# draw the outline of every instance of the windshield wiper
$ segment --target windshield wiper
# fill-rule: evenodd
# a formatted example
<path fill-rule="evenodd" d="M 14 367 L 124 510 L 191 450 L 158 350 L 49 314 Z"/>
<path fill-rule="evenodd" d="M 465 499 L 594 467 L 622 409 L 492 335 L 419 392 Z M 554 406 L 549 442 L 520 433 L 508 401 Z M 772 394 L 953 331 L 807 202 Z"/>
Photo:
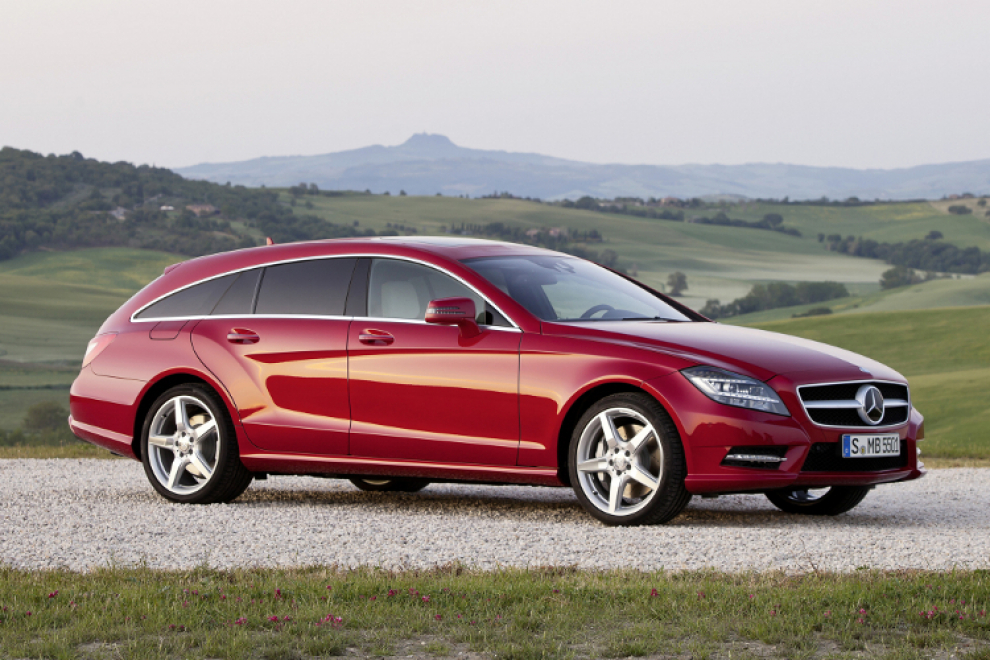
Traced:
<path fill-rule="evenodd" d="M 630 321 L 659 321 L 675 323 L 682 321 L 678 319 L 672 319 L 664 317 L 623 317 L 625 318 L 613 319 L 607 319 L 607 320 Z"/>

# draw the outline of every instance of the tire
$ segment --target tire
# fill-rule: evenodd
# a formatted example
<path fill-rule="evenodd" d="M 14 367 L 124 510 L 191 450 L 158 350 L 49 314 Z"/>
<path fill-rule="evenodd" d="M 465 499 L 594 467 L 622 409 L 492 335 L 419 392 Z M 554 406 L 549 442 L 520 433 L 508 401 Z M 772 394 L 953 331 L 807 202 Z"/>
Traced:
<path fill-rule="evenodd" d="M 213 390 L 201 384 L 186 384 L 171 388 L 159 397 L 150 408 L 143 425 L 141 439 L 141 455 L 146 475 L 157 492 L 167 499 L 178 503 L 205 504 L 229 502 L 240 496 L 253 480 L 253 475 L 240 462 L 235 430 L 225 405 Z"/>
<path fill-rule="evenodd" d="M 383 478 L 361 477 L 352 477 L 348 480 L 360 490 L 367 491 L 392 492 L 416 492 L 421 490 L 431 483 L 426 479 L 406 478 Z"/>
<path fill-rule="evenodd" d="M 626 526 L 660 524 L 674 519 L 686 506 L 692 497 L 683 484 L 687 473 L 683 447 L 675 426 L 664 408 L 653 397 L 638 393 L 620 393 L 603 398 L 588 409 L 579 420 L 572 435 L 568 456 L 568 469 L 572 486 L 581 504 L 592 516 L 609 525 Z"/>
<path fill-rule="evenodd" d="M 765 493 L 770 502 L 782 511 L 794 514 L 835 516 L 846 512 L 857 506 L 868 494 L 872 487 L 833 486 L 822 492 L 811 492 L 815 489 L 789 489 L 770 491 Z"/>

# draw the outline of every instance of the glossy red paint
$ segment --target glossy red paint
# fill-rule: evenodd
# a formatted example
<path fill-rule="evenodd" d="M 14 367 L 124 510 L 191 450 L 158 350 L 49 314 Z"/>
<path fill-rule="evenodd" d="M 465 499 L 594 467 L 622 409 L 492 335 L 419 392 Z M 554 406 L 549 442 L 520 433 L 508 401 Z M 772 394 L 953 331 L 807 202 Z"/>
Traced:
<path fill-rule="evenodd" d="M 251 471 L 306 474 L 416 476 L 437 479 L 564 485 L 568 479 L 562 459 L 576 417 L 597 398 L 616 391 L 643 391 L 654 397 L 671 416 L 685 449 L 690 493 L 761 491 L 784 486 L 869 485 L 921 477 L 915 449 L 924 420 L 916 410 L 896 431 L 907 443 L 908 461 L 904 468 L 869 472 L 801 472 L 813 443 L 836 443 L 844 429 L 823 428 L 809 420 L 795 389 L 806 384 L 873 379 L 907 384 L 905 378 L 884 365 L 840 349 L 784 335 L 709 323 L 598 322 L 593 324 L 543 322 L 464 263 L 463 259 L 500 255 L 542 255 L 548 252 L 520 245 L 453 239 L 441 241 L 410 238 L 332 240 L 255 248 L 194 259 L 169 269 L 106 320 L 98 334 L 117 333 L 76 379 L 71 392 L 71 429 L 82 439 L 133 458 L 147 405 L 168 384 L 184 379 L 203 381 L 222 397 L 235 424 L 241 459 Z M 427 265 L 460 279 L 503 313 L 515 327 L 482 327 L 475 337 L 452 325 L 349 314 L 335 317 L 270 317 L 254 315 L 140 321 L 131 316 L 167 294 L 206 279 L 257 266 L 333 256 L 397 258 Z M 702 394 L 680 371 L 696 365 L 715 366 L 769 383 L 790 411 L 790 417 L 719 404 Z M 785 447 L 785 460 L 775 471 L 721 465 L 730 447 Z"/>
<path fill-rule="evenodd" d="M 281 452 L 344 455 L 348 453 L 349 418 L 347 364 L 347 342 L 349 320 L 256 318 L 201 319 L 192 331 L 192 343 L 197 355 L 229 392 L 237 407 L 241 423 L 250 442 L 258 448 Z M 253 337 L 257 341 L 245 341 L 242 337 Z"/>

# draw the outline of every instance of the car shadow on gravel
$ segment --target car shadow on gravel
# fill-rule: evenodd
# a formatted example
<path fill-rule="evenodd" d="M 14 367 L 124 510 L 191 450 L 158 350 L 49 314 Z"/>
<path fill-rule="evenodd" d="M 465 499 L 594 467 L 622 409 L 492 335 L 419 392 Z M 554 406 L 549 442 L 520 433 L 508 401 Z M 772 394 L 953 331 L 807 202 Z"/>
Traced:
<path fill-rule="evenodd" d="M 447 515 L 482 516 L 531 522 L 569 523 L 604 528 L 585 512 L 569 489 L 508 486 L 492 487 L 437 484 L 417 493 L 388 493 L 360 491 L 346 484 L 331 482 L 324 488 L 280 488 L 277 482 L 250 489 L 233 504 L 264 507 L 279 506 L 319 506 L 353 508 L 390 509 L 394 515 L 406 518 L 427 515 Z M 862 508 L 837 516 L 806 516 L 784 513 L 774 507 L 761 495 L 736 495 L 712 499 L 694 498 L 682 514 L 666 525 L 673 527 L 748 527 L 761 526 L 784 527 L 895 527 L 899 528 L 929 526 L 934 522 L 925 512 L 915 511 L 910 518 L 874 508 Z"/>

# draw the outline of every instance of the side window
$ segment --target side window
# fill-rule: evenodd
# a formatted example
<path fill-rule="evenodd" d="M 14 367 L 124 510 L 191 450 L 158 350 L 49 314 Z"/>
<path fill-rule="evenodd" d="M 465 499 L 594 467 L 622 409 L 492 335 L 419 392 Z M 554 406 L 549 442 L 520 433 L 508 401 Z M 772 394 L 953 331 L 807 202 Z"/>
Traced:
<path fill-rule="evenodd" d="M 257 285 L 262 269 L 258 268 L 240 273 L 217 304 L 212 311 L 212 315 L 252 315 L 255 295 L 257 291 Z"/>
<path fill-rule="evenodd" d="M 148 307 L 135 316 L 136 319 L 169 318 L 184 318 L 208 315 L 237 277 L 237 275 L 230 275 L 203 282 L 172 294 Z"/>
<path fill-rule="evenodd" d="M 301 261 L 273 266 L 265 268 L 257 298 L 255 314 L 338 315 L 343 315 L 348 288 L 356 260 L 352 258 L 336 258 Z"/>
<path fill-rule="evenodd" d="M 478 323 L 484 325 L 511 325 L 475 292 L 455 279 L 432 268 L 399 260 L 385 259 L 375 259 L 372 263 L 368 287 L 368 317 L 424 320 L 428 303 L 432 300 L 451 297 L 467 297 L 473 300 L 478 311 Z"/>

